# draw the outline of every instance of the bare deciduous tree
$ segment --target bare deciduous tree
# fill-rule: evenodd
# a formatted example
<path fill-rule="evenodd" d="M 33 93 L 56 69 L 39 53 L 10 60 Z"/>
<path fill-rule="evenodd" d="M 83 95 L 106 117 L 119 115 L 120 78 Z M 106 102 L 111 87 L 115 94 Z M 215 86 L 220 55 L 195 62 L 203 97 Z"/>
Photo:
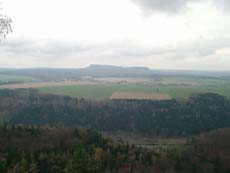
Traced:
<path fill-rule="evenodd" d="M 7 35 L 12 32 L 12 22 L 11 18 L 7 16 L 2 14 L 1 12 L 1 8 L 0 10 L 0 41 L 1 41 L 6 38 Z"/>

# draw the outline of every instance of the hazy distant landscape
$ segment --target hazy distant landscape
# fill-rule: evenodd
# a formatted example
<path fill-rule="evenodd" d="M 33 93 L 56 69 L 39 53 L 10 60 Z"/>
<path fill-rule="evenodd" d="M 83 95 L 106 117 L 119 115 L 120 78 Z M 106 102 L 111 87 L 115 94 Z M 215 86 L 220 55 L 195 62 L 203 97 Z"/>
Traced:
<path fill-rule="evenodd" d="M 23 0 L 0 0 L 0 173 L 230 173 L 230 10 L 230 0 L 69 0 L 41 0 L 37 1 Z"/>
<path fill-rule="evenodd" d="M 98 100 L 111 98 L 114 92 L 136 92 L 166 94 L 173 98 L 180 98 L 185 99 L 195 93 L 207 93 L 211 92 L 230 97 L 230 74 L 227 72 L 206 72 L 172 71 L 156 71 L 141 67 L 129 67 L 129 68 L 101 65 L 92 65 L 84 69 L 20 69 L 2 70 L 0 73 L 0 88 L 9 88 L 13 89 L 22 88 L 37 88 L 40 92 L 54 94 Z"/>

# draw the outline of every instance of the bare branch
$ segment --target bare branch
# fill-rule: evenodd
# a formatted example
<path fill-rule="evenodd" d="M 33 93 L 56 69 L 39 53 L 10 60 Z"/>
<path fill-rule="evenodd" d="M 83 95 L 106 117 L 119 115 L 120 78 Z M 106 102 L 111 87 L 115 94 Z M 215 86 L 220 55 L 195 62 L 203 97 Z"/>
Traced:
<path fill-rule="evenodd" d="M 6 36 L 12 32 L 13 31 L 12 26 L 12 19 L 10 17 L 0 14 L 0 41 L 1 41 L 6 38 Z M 1 9 L 0 11 L 1 13 Z"/>

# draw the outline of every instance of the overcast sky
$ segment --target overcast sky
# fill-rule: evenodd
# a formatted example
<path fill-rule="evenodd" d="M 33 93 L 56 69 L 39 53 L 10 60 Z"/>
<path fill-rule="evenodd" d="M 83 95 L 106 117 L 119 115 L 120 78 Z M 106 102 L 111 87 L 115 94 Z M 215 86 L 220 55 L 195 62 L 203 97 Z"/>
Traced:
<path fill-rule="evenodd" d="M 0 0 L 3 11 L 3 13 L 11 17 L 13 21 L 14 31 L 5 41 L 0 43 L 0 67 L 69 67 L 74 68 L 82 67 L 92 64 L 105 64 L 125 66 L 146 66 L 151 68 L 166 69 L 220 70 L 230 70 L 230 0 Z"/>

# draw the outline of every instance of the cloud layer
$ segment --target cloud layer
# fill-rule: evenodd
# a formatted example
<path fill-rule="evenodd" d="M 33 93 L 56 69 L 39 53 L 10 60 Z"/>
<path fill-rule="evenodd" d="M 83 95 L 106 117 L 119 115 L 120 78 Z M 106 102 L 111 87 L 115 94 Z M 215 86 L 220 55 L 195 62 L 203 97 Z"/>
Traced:
<path fill-rule="evenodd" d="M 229 0 L 115 0 L 100 0 L 96 1 L 88 0 L 59 0 L 58 2 L 54 0 L 42 0 L 34 2 L 26 0 L 4 0 L 6 5 L 5 12 L 14 19 L 15 27 L 14 33 L 6 40 L 0 44 L 0 67 L 82 67 L 91 64 L 108 64 L 126 66 L 147 66 L 151 68 L 190 69 L 226 70 L 230 69 L 230 13 Z M 149 15 L 147 18 L 141 11 Z"/>
<path fill-rule="evenodd" d="M 188 2 L 193 0 L 161 0 L 133 0 L 133 2 L 139 5 L 143 10 L 152 11 L 160 11 L 172 13 L 176 13 L 184 7 L 185 7 Z"/>
<path fill-rule="evenodd" d="M 155 47 L 143 47 L 135 44 L 129 41 L 115 42 L 97 45 L 85 45 L 75 42 L 47 40 L 40 40 L 38 41 L 34 40 L 17 39 L 13 40 L 9 40 L 1 44 L 0 51 L 1 56 L 0 60 L 0 64 L 7 64 L 14 68 L 24 64 L 30 65 L 25 67 L 36 67 L 43 66 L 58 67 L 82 67 L 92 63 L 103 64 L 109 64 L 131 66 L 147 66 L 151 68 L 188 69 L 202 69 L 209 70 L 213 69 L 222 70 L 227 70 L 230 63 L 229 55 L 230 57 L 230 39 L 212 40 L 202 40 L 184 44 Z"/>
<path fill-rule="evenodd" d="M 219 7 L 226 10 L 230 10 L 230 1 L 228 0 L 131 0 L 135 3 L 142 8 L 144 12 L 148 12 L 147 13 L 156 11 L 159 12 L 159 11 L 161 12 L 173 14 L 179 13 L 182 9 L 186 8 L 190 3 L 197 3 L 210 2 Z"/>

